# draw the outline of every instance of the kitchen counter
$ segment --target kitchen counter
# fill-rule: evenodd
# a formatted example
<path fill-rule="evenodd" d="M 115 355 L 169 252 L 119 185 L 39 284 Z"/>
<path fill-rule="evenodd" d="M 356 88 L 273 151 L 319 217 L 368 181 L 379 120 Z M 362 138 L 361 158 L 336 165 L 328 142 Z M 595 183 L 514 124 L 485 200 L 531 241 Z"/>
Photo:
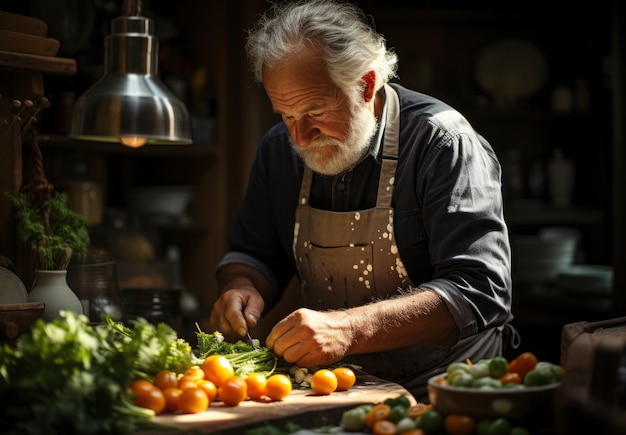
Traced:
<path fill-rule="evenodd" d="M 242 435 L 246 429 L 268 422 L 281 425 L 288 421 L 296 423 L 303 427 L 319 427 L 327 425 L 338 425 L 344 411 L 362 404 L 382 402 L 388 398 L 394 398 L 403 394 L 408 396 L 412 403 L 416 402 L 412 395 L 400 385 L 362 373 L 357 373 L 357 383 L 348 391 L 336 392 L 323 396 L 313 394 L 310 388 L 296 389 L 283 401 L 269 402 L 246 401 L 232 407 L 224 406 L 219 400 L 212 403 L 208 409 L 198 414 L 163 414 L 155 417 L 154 422 L 160 424 L 173 427 L 185 433 L 201 434 L 208 433 L 222 435 Z M 142 431 L 140 435 L 152 435 L 172 433 L 172 431 Z"/>

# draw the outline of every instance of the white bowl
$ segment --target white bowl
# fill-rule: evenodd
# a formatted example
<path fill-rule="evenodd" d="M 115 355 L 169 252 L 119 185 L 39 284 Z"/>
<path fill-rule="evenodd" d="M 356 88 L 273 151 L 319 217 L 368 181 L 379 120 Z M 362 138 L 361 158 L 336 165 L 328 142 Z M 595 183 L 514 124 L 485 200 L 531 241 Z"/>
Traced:
<path fill-rule="evenodd" d="M 557 286 L 563 290 L 579 293 L 605 295 L 612 293 L 613 279 L 613 267 L 604 265 L 591 265 L 579 264 L 577 265 L 572 265 L 560 271 L 557 278 Z"/>
<path fill-rule="evenodd" d="M 551 283 L 555 281 L 559 272 L 572 264 L 574 259 L 577 239 L 573 236 L 563 236 L 559 237 L 553 236 L 548 237 L 529 235 L 517 235 L 511 237 L 512 261 L 512 272 L 515 280 L 522 283 L 533 284 L 542 284 Z"/>

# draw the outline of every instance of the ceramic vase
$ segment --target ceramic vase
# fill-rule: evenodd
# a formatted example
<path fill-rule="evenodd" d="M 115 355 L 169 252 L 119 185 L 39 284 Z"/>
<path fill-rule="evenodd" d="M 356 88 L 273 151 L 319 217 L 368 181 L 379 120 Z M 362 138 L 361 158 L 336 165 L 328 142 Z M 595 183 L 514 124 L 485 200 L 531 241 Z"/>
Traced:
<path fill-rule="evenodd" d="M 44 320 L 49 321 L 58 317 L 61 310 L 65 310 L 83 314 L 83 307 L 79 299 L 69 286 L 67 282 L 67 270 L 36 270 L 35 282 L 29 293 L 28 298 L 29 302 L 43 302 L 45 305 Z"/>

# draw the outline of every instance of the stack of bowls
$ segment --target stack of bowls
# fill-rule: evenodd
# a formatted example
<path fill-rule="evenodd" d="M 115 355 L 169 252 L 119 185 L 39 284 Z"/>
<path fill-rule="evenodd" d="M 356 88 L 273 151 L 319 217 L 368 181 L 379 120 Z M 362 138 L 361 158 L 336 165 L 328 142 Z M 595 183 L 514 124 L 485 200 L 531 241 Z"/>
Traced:
<path fill-rule="evenodd" d="M 554 284 L 560 271 L 565 269 L 573 264 L 576 252 L 578 235 L 566 232 L 544 232 L 537 235 L 515 235 L 511 237 L 512 261 L 512 271 L 514 282 L 519 284 L 536 285 Z"/>

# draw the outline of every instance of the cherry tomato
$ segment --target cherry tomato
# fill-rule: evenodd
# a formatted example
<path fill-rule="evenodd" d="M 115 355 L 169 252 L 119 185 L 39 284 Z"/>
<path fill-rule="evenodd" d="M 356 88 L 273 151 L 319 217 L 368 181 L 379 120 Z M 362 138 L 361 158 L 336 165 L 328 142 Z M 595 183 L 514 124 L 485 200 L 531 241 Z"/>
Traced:
<path fill-rule="evenodd" d="M 522 380 L 519 374 L 514 372 L 508 372 L 501 377 L 500 380 L 503 385 L 508 384 L 521 384 Z"/>
<path fill-rule="evenodd" d="M 351 388 L 355 384 L 356 380 L 356 376 L 353 370 L 347 367 L 338 367 L 333 370 L 333 372 L 337 378 L 337 391 L 345 391 Z"/>
<path fill-rule="evenodd" d="M 412 405 L 410 405 L 407 409 L 407 416 L 414 419 L 420 416 L 426 411 L 433 408 L 432 404 L 427 404 L 423 403 L 419 403 Z"/>
<path fill-rule="evenodd" d="M 526 374 L 535 367 L 538 361 L 537 357 L 533 353 L 529 352 L 524 352 L 516 358 L 509 363 L 509 372 L 518 373 L 522 380 Z"/>
<path fill-rule="evenodd" d="M 179 407 L 182 412 L 186 414 L 195 414 L 203 411 L 207 409 L 210 403 L 207 394 L 201 388 L 193 387 L 182 390 L 179 399 Z"/>
<path fill-rule="evenodd" d="M 375 423 L 380 420 L 385 420 L 389 418 L 391 411 L 391 407 L 388 405 L 383 403 L 381 404 L 377 404 L 370 409 L 367 413 L 365 417 L 365 425 L 370 429 L 372 429 Z"/>
<path fill-rule="evenodd" d="M 231 363 L 225 356 L 216 354 L 207 357 L 202 363 L 200 367 L 205 372 L 205 379 L 209 380 L 215 384 L 219 388 L 224 380 L 233 376 L 234 374 L 234 370 Z"/>
<path fill-rule="evenodd" d="M 129 386 L 129 391 L 131 394 L 135 394 L 135 395 L 142 391 L 149 390 L 153 389 L 154 388 L 154 384 L 144 379 L 138 379 L 133 381 L 132 381 Z"/>
<path fill-rule="evenodd" d="M 325 369 L 319 369 L 312 376 L 310 385 L 313 392 L 319 395 L 327 395 L 337 390 L 338 382 L 336 375 L 330 370 Z"/>
<path fill-rule="evenodd" d="M 195 379 L 186 375 L 184 375 L 179 379 L 178 388 L 182 390 L 189 388 L 195 388 L 197 387 L 197 383 Z"/>
<path fill-rule="evenodd" d="M 218 389 L 218 397 L 226 406 L 234 406 L 245 400 L 247 397 L 247 385 L 245 379 L 235 375 L 233 375 L 222 382 Z"/>
<path fill-rule="evenodd" d="M 189 377 L 197 381 L 203 379 L 205 379 L 205 374 L 203 369 L 198 366 L 190 366 L 184 373 L 184 375 Z"/>
<path fill-rule="evenodd" d="M 166 402 L 165 396 L 161 390 L 155 386 L 151 384 L 151 388 L 143 388 L 136 390 L 136 393 L 134 397 L 134 401 L 136 405 L 145 408 L 150 409 L 154 411 L 156 415 L 162 413 L 165 408 Z"/>
<path fill-rule="evenodd" d="M 396 424 L 388 420 L 379 420 L 374 423 L 372 430 L 373 435 L 397 435 L 397 428 Z"/>
<path fill-rule="evenodd" d="M 270 399 L 275 400 L 282 400 L 287 397 L 291 393 L 292 389 L 292 385 L 289 376 L 281 373 L 271 375 L 267 380 L 266 385 L 266 394 Z"/>
<path fill-rule="evenodd" d="M 260 400 L 264 396 L 266 396 L 266 389 L 267 379 L 265 375 L 261 373 L 252 373 L 247 375 L 245 379 L 247 386 L 248 393 L 248 397 L 253 400 Z"/>
<path fill-rule="evenodd" d="M 164 395 L 166 404 L 165 405 L 165 410 L 172 412 L 177 412 L 180 408 L 180 397 L 182 393 L 182 390 L 176 387 L 169 387 L 162 391 Z"/>
<path fill-rule="evenodd" d="M 155 377 L 154 382 L 153 382 L 155 386 L 164 391 L 166 389 L 172 387 L 177 387 L 179 382 L 177 374 L 175 372 L 168 370 L 161 370 Z"/>
<path fill-rule="evenodd" d="M 448 414 L 444 419 L 443 425 L 445 430 L 447 434 L 454 435 L 471 435 L 475 433 L 476 428 L 476 424 L 473 418 L 463 415 Z"/>
<path fill-rule="evenodd" d="M 204 379 L 201 379 L 196 382 L 197 387 L 202 389 L 206 392 L 210 402 L 212 402 L 216 399 L 218 390 L 217 389 L 216 385 L 212 382 L 208 380 Z"/>

